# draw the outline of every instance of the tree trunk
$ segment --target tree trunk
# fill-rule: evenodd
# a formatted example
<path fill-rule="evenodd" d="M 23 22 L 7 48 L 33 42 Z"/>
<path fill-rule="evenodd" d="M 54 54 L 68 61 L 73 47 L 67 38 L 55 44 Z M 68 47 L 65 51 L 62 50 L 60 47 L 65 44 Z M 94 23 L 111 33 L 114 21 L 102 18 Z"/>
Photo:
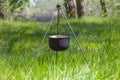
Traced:
<path fill-rule="evenodd" d="M 64 4 L 66 11 L 67 17 L 70 13 L 69 6 L 68 4 L 68 0 L 64 0 Z"/>
<path fill-rule="evenodd" d="M 76 0 L 77 10 L 78 17 L 82 17 L 84 15 L 83 6 L 82 4 L 83 0 Z"/>
<path fill-rule="evenodd" d="M 107 11 L 106 7 L 105 0 L 100 0 L 101 9 L 102 11 L 102 15 L 107 16 Z"/>
<path fill-rule="evenodd" d="M 64 3 L 66 10 L 67 15 L 71 14 L 69 15 L 72 17 L 77 17 L 77 10 L 74 3 L 74 0 L 64 0 L 65 2 Z"/>
<path fill-rule="evenodd" d="M 0 9 L 0 18 L 4 18 L 4 15 Z"/>
<path fill-rule="evenodd" d="M 4 15 L 2 11 L 4 7 L 3 2 L 4 1 L 0 1 L 0 18 L 4 18 Z"/>

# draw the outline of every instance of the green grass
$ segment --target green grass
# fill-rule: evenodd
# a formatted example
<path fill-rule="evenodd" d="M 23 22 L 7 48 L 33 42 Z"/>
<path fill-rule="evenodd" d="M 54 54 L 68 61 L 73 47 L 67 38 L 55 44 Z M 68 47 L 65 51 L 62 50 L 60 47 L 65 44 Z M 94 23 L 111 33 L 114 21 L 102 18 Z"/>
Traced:
<path fill-rule="evenodd" d="M 62 34 L 69 35 L 71 36 L 70 45 L 69 49 L 58 53 L 58 61 L 56 65 L 56 61 L 55 52 L 50 49 L 48 45 L 48 39 L 46 38 L 45 42 L 41 49 L 39 51 L 41 41 L 42 41 L 44 33 L 46 32 L 47 27 L 48 23 L 35 22 L 29 21 L 31 22 L 23 21 L 10 21 L 0 20 L 0 80 L 119 80 L 120 78 L 120 68 L 119 70 L 120 64 L 120 22 L 120 18 L 113 18 L 93 17 L 84 17 L 80 19 L 69 19 L 71 25 L 80 43 L 80 44 L 84 50 L 87 57 L 89 61 L 89 64 L 85 63 L 84 57 L 82 56 L 80 51 L 77 49 L 79 49 L 71 33 L 67 27 L 65 21 L 63 20 L 61 21 L 61 25 L 59 29 L 61 35 Z M 51 30 L 50 30 L 48 35 L 56 34 L 55 33 L 55 26 L 52 26 Z M 38 54 L 38 50 L 40 55 L 41 56 L 35 56 Z M 55 24 L 54 22 L 53 25 Z"/>

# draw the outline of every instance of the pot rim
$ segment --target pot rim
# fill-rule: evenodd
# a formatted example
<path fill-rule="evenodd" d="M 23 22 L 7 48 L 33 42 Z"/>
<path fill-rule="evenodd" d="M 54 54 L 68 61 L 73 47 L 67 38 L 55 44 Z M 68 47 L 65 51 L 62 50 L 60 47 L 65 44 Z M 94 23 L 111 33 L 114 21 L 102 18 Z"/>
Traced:
<path fill-rule="evenodd" d="M 53 39 L 58 38 L 69 38 L 69 36 L 63 35 L 52 35 L 48 37 L 51 38 L 55 38 Z"/>

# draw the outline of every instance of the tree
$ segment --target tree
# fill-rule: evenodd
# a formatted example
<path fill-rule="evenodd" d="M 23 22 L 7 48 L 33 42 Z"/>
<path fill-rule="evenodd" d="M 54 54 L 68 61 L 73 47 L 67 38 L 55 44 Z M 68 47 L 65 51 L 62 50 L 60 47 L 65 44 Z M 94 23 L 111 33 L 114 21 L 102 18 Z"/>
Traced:
<path fill-rule="evenodd" d="M 18 9 L 21 10 L 23 9 L 23 5 L 27 3 L 25 2 L 29 2 L 29 0 L 0 0 L 0 17 L 5 17 L 6 13 L 7 15 L 9 10 L 9 12 L 13 12 Z"/>
<path fill-rule="evenodd" d="M 74 2 L 74 0 L 64 0 L 64 3 L 66 10 L 67 15 L 71 14 L 69 15 L 72 17 L 77 17 L 77 12 Z"/>
<path fill-rule="evenodd" d="M 106 7 L 105 0 L 100 0 L 100 2 L 102 13 L 104 16 L 107 16 L 107 11 Z"/>
<path fill-rule="evenodd" d="M 0 18 L 4 18 L 4 15 L 2 11 L 0 9 Z"/>
<path fill-rule="evenodd" d="M 0 0 L 0 18 L 4 18 L 4 15 L 2 9 L 3 11 L 3 5 L 4 7 L 3 2 L 3 0 Z"/>
<path fill-rule="evenodd" d="M 82 17 L 84 15 L 83 6 L 82 4 L 83 0 L 76 0 L 77 10 L 78 17 Z"/>
<path fill-rule="evenodd" d="M 22 10 L 23 9 L 23 5 L 27 3 L 25 2 L 29 2 L 29 0 L 9 0 L 8 4 L 9 2 L 10 11 L 13 12 L 17 9 L 18 9 L 18 8 Z"/>

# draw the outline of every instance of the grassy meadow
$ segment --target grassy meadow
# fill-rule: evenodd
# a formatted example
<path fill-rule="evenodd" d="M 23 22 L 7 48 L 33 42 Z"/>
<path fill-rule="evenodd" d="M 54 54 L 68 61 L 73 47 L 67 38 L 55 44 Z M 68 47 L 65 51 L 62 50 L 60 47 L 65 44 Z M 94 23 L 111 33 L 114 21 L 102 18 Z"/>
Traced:
<path fill-rule="evenodd" d="M 24 21 L 14 21 L 0 20 L 0 80 L 119 80 L 120 78 L 120 18 L 116 18 L 92 17 L 82 17 L 84 18 L 76 19 L 69 19 L 69 21 L 79 41 L 81 46 L 84 51 L 84 53 L 87 57 L 89 63 L 87 63 L 79 50 L 78 46 L 75 41 L 73 36 L 66 24 L 65 20 L 61 20 L 61 24 L 59 27 L 59 33 L 62 34 L 66 35 L 70 35 L 70 44 L 69 48 L 65 51 L 58 52 L 57 65 L 56 62 L 56 58 L 55 51 L 54 51 L 49 48 L 48 41 L 48 37 L 46 37 L 44 44 L 40 45 L 48 26 L 48 22 L 44 22 Z M 56 24 L 54 21 L 49 32 L 47 36 L 56 34 Z"/>

